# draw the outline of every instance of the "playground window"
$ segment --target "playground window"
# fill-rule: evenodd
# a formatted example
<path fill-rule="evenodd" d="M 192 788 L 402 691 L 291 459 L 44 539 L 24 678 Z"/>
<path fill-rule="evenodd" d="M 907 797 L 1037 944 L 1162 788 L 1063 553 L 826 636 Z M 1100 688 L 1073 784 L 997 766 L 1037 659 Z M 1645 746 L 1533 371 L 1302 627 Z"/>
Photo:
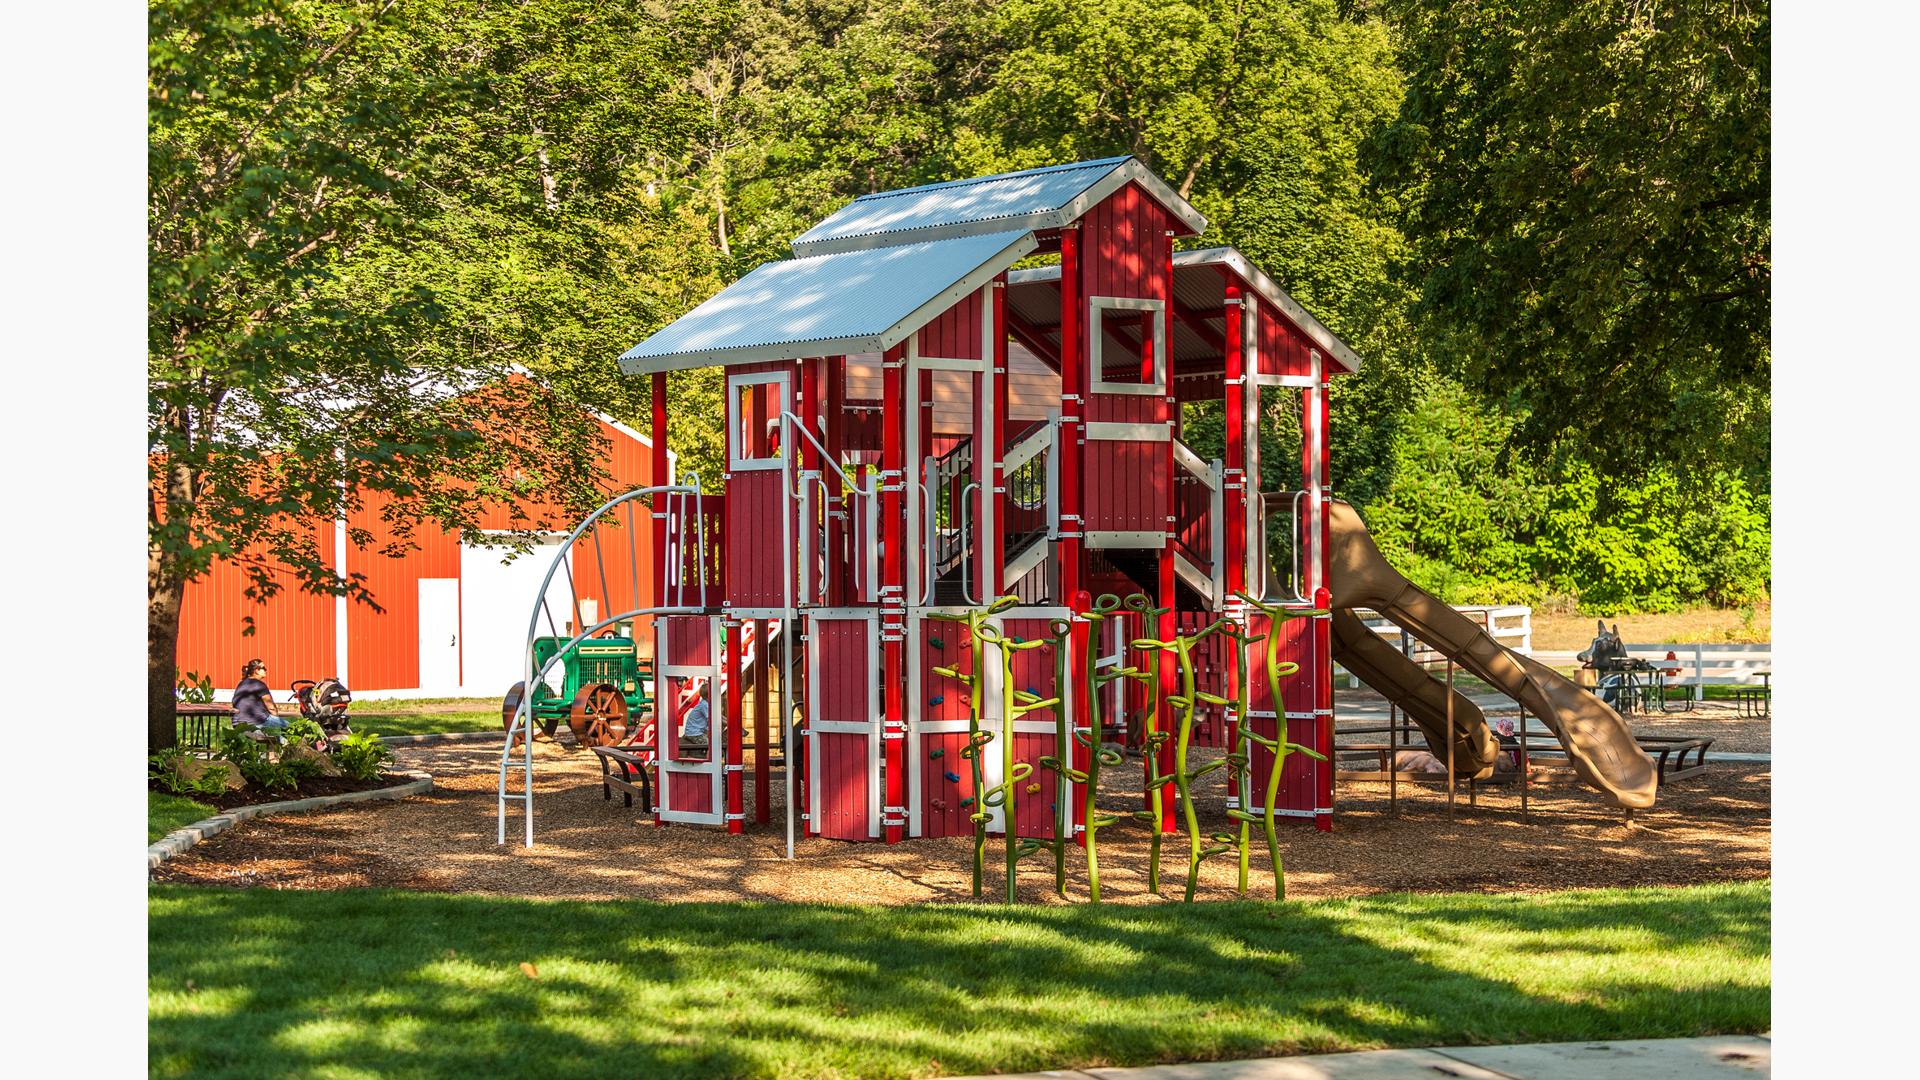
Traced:
<path fill-rule="evenodd" d="M 729 376 L 728 413 L 729 471 L 745 471 L 780 468 L 782 463 L 780 414 L 787 409 L 788 375 L 784 372 L 761 372 Z"/>
<path fill-rule="evenodd" d="M 1167 381 L 1165 315 L 1163 304 L 1160 300 L 1095 296 L 1089 299 L 1089 310 L 1091 390 L 1095 392 L 1154 395 L 1164 395 Z"/>

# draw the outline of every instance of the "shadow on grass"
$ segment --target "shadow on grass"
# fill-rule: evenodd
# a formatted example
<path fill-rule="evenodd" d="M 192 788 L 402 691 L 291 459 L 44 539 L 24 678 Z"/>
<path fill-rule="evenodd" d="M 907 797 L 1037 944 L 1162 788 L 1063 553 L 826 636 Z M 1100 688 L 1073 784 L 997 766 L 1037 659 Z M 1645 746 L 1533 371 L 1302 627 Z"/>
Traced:
<path fill-rule="evenodd" d="M 382 891 L 312 893 L 155 887 L 150 906 L 151 1067 L 156 1076 L 485 1075 L 490 1077 L 911 1076 L 1218 1058 L 1401 1045 L 1674 1036 L 1765 1029 L 1769 1024 L 1769 887 L 1761 884 L 1520 896 L 1398 896 L 1281 906 L 1257 902 L 1139 908 L 934 906 L 913 908 L 526 901 Z"/>

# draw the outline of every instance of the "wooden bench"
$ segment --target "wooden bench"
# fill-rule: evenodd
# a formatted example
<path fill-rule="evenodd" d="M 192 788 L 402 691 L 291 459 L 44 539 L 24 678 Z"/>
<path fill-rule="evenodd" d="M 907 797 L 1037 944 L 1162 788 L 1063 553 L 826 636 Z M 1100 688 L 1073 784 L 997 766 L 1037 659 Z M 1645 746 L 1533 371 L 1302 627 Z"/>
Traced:
<path fill-rule="evenodd" d="M 603 799 L 610 802 L 614 789 L 621 790 L 625 806 L 632 807 L 634 794 L 641 796 L 641 809 L 643 813 L 653 813 L 650 764 L 642 759 L 631 747 L 613 746 L 595 746 L 591 748 L 599 759 L 603 776 Z M 613 767 L 617 764 L 621 775 L 613 776 Z"/>

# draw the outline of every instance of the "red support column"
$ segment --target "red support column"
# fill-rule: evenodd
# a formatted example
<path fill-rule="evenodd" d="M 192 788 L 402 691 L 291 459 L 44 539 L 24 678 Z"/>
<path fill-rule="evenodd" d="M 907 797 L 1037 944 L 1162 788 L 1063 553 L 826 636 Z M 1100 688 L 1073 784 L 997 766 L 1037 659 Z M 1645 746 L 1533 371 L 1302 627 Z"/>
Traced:
<path fill-rule="evenodd" d="M 1079 673 L 1084 671 L 1088 650 L 1098 646 L 1091 631 L 1093 624 L 1075 618 L 1071 623 L 1070 637 L 1069 678 L 1074 687 L 1073 716 L 1070 722 L 1079 727 L 1087 727 L 1091 720 L 1091 695 L 1094 691 L 1091 684 L 1079 682 Z M 1070 826 L 1075 843 L 1084 849 L 1086 841 L 1085 791 L 1068 786 L 1072 804 Z M 1091 749 L 1080 746 L 1077 740 L 1072 743 L 1073 767 L 1085 772 L 1089 768 L 1090 756 L 1098 753 L 1101 746 L 1101 732 L 1093 729 L 1090 733 L 1092 745 Z M 1071 606 L 1076 610 L 1083 610 L 1090 605 L 1090 599 L 1084 592 L 1073 598 Z"/>
<path fill-rule="evenodd" d="M 724 783 L 726 804 L 726 826 L 729 833 L 737 834 L 743 832 L 742 738 L 743 718 L 742 640 L 745 624 L 738 622 L 722 622 L 726 635 L 724 674 L 727 680 Z"/>
<path fill-rule="evenodd" d="M 1245 589 L 1245 547 L 1246 515 L 1255 496 L 1255 485 L 1249 485 L 1245 470 L 1244 391 L 1245 368 L 1241 345 L 1241 295 L 1238 287 L 1230 283 L 1226 286 L 1223 313 L 1225 324 L 1223 429 L 1224 433 L 1224 531 L 1225 585 L 1229 595 Z"/>
<path fill-rule="evenodd" d="M 1244 559 L 1246 516 L 1250 497 L 1244 467 L 1244 358 L 1242 352 L 1242 321 L 1241 292 L 1230 278 L 1226 282 L 1223 306 L 1224 329 L 1223 474 L 1223 580 L 1227 597 L 1223 605 L 1230 611 L 1245 612 L 1244 602 L 1232 598 L 1246 588 Z M 1224 676 L 1225 696 L 1231 701 L 1239 701 L 1239 658 L 1230 650 Z M 1231 756 L 1242 751 L 1241 718 L 1229 715 L 1228 749 Z M 1229 797 L 1237 799 L 1239 772 L 1229 769 Z M 1237 643 L 1233 649 L 1245 652 Z"/>
<path fill-rule="evenodd" d="M 651 377 L 651 464 L 649 485 L 667 485 L 670 466 L 668 455 L 667 378 L 665 372 L 656 372 Z M 655 496 L 653 500 L 653 532 L 655 575 L 655 605 L 664 605 L 667 593 L 666 530 L 667 525 L 663 497 Z"/>
<path fill-rule="evenodd" d="M 904 412 L 905 396 L 903 351 L 898 345 L 884 354 L 884 386 L 881 526 L 884 556 L 880 593 L 880 619 L 884 670 L 882 739 L 884 779 L 883 820 L 891 820 L 884 807 L 905 806 L 904 739 L 889 737 L 905 727 L 905 591 L 903 549 L 905 534 L 903 494 L 905 480 L 904 457 Z M 903 827 L 889 823 L 882 828 L 886 844 L 903 840 Z"/>
<path fill-rule="evenodd" d="M 833 504 L 843 516 L 837 518 L 829 517 L 827 531 L 829 582 L 828 603 L 837 606 L 853 602 L 849 572 L 846 537 L 852 528 L 851 515 L 862 511 L 863 507 L 846 505 L 844 488 L 838 469 L 843 459 L 844 390 L 846 358 L 842 355 L 827 358 L 826 383 L 823 395 L 823 438 L 828 458 L 825 479 Z"/>
<path fill-rule="evenodd" d="M 1158 565 L 1158 606 L 1165 608 L 1154 634 L 1159 640 L 1171 642 L 1178 632 L 1174 547 L 1177 524 L 1176 464 L 1173 448 L 1178 432 L 1179 406 L 1174 390 L 1172 357 L 1153 356 L 1154 339 L 1149 332 L 1142 341 L 1148 373 L 1158 363 L 1165 372 L 1164 394 L 1158 412 L 1166 432 L 1160 475 L 1164 488 L 1161 493 L 1164 510 L 1164 538 Z M 1177 736 L 1176 709 L 1170 699 L 1180 691 L 1175 655 L 1169 650 L 1161 650 L 1158 654 L 1160 688 L 1161 729 Z M 1162 262 L 1165 304 L 1161 315 L 1169 352 L 1173 333 L 1172 234 L 1162 233 Z M 1162 833 L 1173 833 L 1179 828 L 1172 785 L 1167 785 L 1160 803 Z M 1176 769 L 1176 740 L 1168 739 L 1160 750 L 1160 774 L 1168 775 Z"/>
<path fill-rule="evenodd" d="M 772 715 L 770 684 L 774 668 L 771 662 L 770 637 L 774 622 L 766 619 L 755 626 L 757 670 L 754 689 L 755 731 L 754 787 L 756 798 L 755 820 L 766 825 L 771 820 L 770 765 L 773 741 L 770 722 Z"/>
<path fill-rule="evenodd" d="M 993 407 L 995 443 L 988 491 L 992 494 L 995 527 L 983 548 L 988 557 L 981 578 L 984 584 L 983 600 L 990 602 L 1015 583 L 1004 580 L 1005 548 L 1009 509 L 1009 502 L 1004 460 L 1010 447 L 1009 416 L 1010 398 L 1005 299 L 1005 274 L 995 278 L 989 289 L 992 341 L 983 348 L 983 357 L 990 362 L 994 375 Z"/>
<path fill-rule="evenodd" d="M 651 451 L 650 486 L 666 485 L 669 481 L 667 394 L 667 376 L 663 371 L 651 375 Z M 663 496 L 652 496 L 653 585 L 653 606 L 668 605 L 667 526 Z M 659 646 L 662 621 L 658 615 L 651 618 L 654 637 L 654 684 L 652 693 L 656 718 L 667 717 L 671 712 L 669 688 L 664 672 L 665 660 Z M 659 719 L 656 728 L 659 740 L 655 749 L 665 746 L 669 720 Z M 655 823 L 660 824 L 659 807 L 655 806 Z"/>
<path fill-rule="evenodd" d="M 1085 379 L 1085 352 L 1082 327 L 1079 248 L 1080 230 L 1076 225 L 1061 231 L 1061 343 L 1060 358 L 1062 400 L 1058 447 L 1060 485 L 1059 596 L 1079 602 L 1082 595 L 1082 481 L 1085 446 L 1083 435 Z"/>

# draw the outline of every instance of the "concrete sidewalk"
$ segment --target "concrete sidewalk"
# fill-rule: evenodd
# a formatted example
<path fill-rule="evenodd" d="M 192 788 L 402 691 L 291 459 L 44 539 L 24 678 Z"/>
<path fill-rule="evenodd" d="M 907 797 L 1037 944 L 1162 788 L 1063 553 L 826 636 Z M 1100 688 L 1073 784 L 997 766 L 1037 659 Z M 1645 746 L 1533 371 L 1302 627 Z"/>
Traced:
<path fill-rule="evenodd" d="M 1388 1050 L 1349 1053 L 1141 1067 L 1054 1071 L 1003 1076 L 999 1080 L 1324 1080 L 1437 1080 L 1442 1077 L 1482 1080 L 1751 1080 L 1770 1077 L 1770 1040 L 1762 1036 L 1715 1036 L 1699 1038 Z"/>

